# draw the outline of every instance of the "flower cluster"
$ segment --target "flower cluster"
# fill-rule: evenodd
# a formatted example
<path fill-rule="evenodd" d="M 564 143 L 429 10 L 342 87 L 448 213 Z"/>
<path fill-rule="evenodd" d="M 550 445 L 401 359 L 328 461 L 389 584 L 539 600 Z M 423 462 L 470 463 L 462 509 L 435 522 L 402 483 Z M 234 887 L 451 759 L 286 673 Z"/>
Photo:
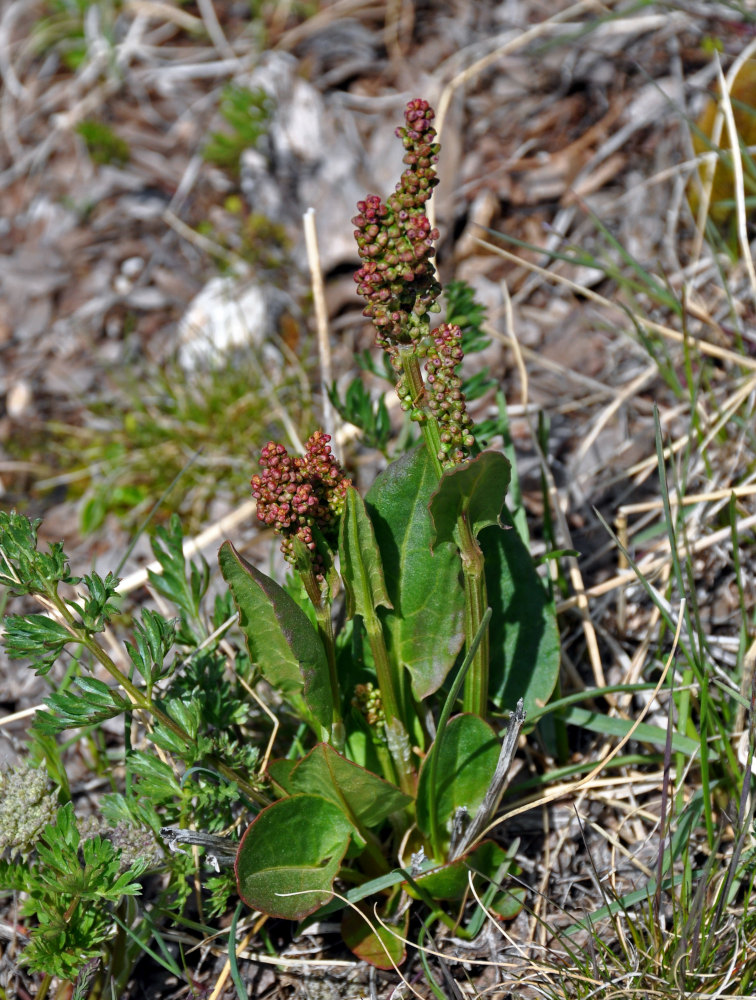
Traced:
<path fill-rule="evenodd" d="M 158 867 L 162 856 L 152 831 L 148 827 L 142 828 L 120 821 L 113 827 L 100 817 L 90 815 L 86 817 L 77 817 L 76 826 L 82 841 L 91 839 L 97 836 L 109 840 L 120 853 L 118 863 L 120 872 L 125 872 L 136 863 L 146 860 L 150 868 Z"/>
<path fill-rule="evenodd" d="M 354 695 L 352 699 L 352 706 L 362 714 L 371 728 L 376 728 L 385 724 L 385 717 L 380 690 L 374 686 L 371 681 L 364 684 L 356 684 L 354 691 Z"/>
<path fill-rule="evenodd" d="M 330 451 L 330 436 L 318 430 L 308 439 L 304 457 L 291 457 L 283 446 L 270 442 L 262 449 L 260 460 L 261 474 L 253 476 L 251 482 L 253 496 L 257 500 L 257 518 L 283 536 L 281 548 L 287 561 L 295 563 L 294 539 L 298 538 L 312 554 L 312 563 L 316 576 L 321 577 L 325 566 L 317 545 L 317 532 L 330 542 L 333 538 L 344 507 L 346 491 L 351 483 Z"/>
<path fill-rule="evenodd" d="M 472 432 L 472 420 L 467 412 L 464 394 L 461 390 L 462 380 L 455 372 L 462 359 L 461 332 L 459 326 L 444 324 L 432 332 L 425 365 L 428 409 L 439 425 L 442 450 L 438 457 L 443 464 L 458 464 L 464 460 L 474 443 Z"/>
<path fill-rule="evenodd" d="M 359 253 L 364 265 L 355 273 L 358 291 L 368 302 L 363 314 L 372 320 L 378 332 L 377 339 L 379 345 L 390 350 L 396 343 L 409 343 L 426 332 L 425 314 L 438 311 L 436 300 L 441 292 L 432 262 L 435 252 L 432 242 L 438 238 L 438 230 L 431 228 L 424 207 L 438 181 L 434 173 L 440 147 L 432 123 L 435 113 L 425 100 L 415 99 L 409 103 L 405 112 L 406 126 L 397 128 L 396 133 L 402 140 L 406 151 L 403 161 L 407 166 L 386 205 L 377 196 L 371 195 L 357 205 L 359 214 L 352 219 Z"/>
<path fill-rule="evenodd" d="M 0 768 L 0 858 L 7 851 L 10 859 L 28 856 L 47 825 L 54 822 L 58 807 L 56 792 L 50 790 L 47 775 L 43 768 L 35 769 L 25 762 L 13 768 Z"/>

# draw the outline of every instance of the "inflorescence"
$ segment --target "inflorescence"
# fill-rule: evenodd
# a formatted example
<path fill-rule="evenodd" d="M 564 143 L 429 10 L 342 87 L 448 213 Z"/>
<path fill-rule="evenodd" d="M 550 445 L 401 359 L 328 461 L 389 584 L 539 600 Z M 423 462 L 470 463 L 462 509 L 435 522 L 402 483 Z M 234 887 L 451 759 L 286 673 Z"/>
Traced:
<path fill-rule="evenodd" d="M 364 717 L 370 727 L 376 729 L 376 735 L 379 739 L 386 721 L 380 690 L 371 682 L 356 684 L 352 704 Z"/>
<path fill-rule="evenodd" d="M 355 236 L 363 265 L 355 274 L 358 290 L 368 303 L 363 313 L 376 325 L 378 345 L 388 349 L 399 343 L 410 343 L 427 330 L 426 313 L 439 311 L 436 301 L 441 291 L 432 262 L 435 251 L 432 242 L 438 238 L 438 229 L 432 229 L 425 213 L 425 205 L 438 181 L 434 173 L 440 147 L 432 123 L 435 113 L 425 100 L 415 99 L 408 104 L 405 114 L 406 127 L 398 127 L 395 134 L 402 139 L 406 151 L 403 161 L 407 166 L 386 205 L 374 194 L 357 204 L 359 214 L 351 220 L 356 227 Z"/>
<path fill-rule="evenodd" d="M 472 431 L 473 422 L 466 409 L 465 395 L 462 391 L 462 378 L 455 372 L 463 358 L 460 327 L 453 325 L 443 324 L 431 333 L 432 344 L 429 348 L 425 365 L 428 409 L 439 425 L 442 453 L 438 455 L 440 461 L 458 464 L 464 460 L 474 443 Z"/>
<path fill-rule="evenodd" d="M 376 326 L 378 344 L 387 350 L 398 379 L 396 388 L 403 408 L 411 412 L 414 420 L 434 419 L 438 426 L 440 439 L 438 459 L 443 465 L 456 465 L 466 459 L 474 443 L 472 421 L 467 412 L 461 379 L 455 372 L 463 357 L 460 328 L 445 324 L 429 333 L 428 313 L 440 311 L 436 300 L 441 292 L 432 263 L 438 231 L 431 228 L 424 208 L 438 182 L 434 172 L 440 148 L 432 122 L 436 114 L 426 101 L 417 98 L 408 104 L 405 114 L 406 127 L 396 129 L 406 151 L 403 162 L 408 166 L 385 206 L 375 194 L 358 203 L 359 214 L 352 220 L 356 227 L 355 236 L 363 265 L 355 274 L 358 290 L 367 303 L 364 313 Z M 412 386 L 418 381 L 407 377 L 399 346 L 410 345 L 415 358 L 425 357 L 426 382 L 424 391 L 415 399 Z"/>
<path fill-rule="evenodd" d="M 312 567 L 316 577 L 321 578 L 325 567 L 317 542 L 318 533 L 328 542 L 333 541 L 344 506 L 347 489 L 351 483 L 332 454 L 329 444 L 330 436 L 318 430 L 308 439 L 304 457 L 292 457 L 282 445 L 269 442 L 262 450 L 260 460 L 261 474 L 253 476 L 251 482 L 253 496 L 257 502 L 257 518 L 283 536 L 281 548 L 287 561 L 296 563 L 294 538 L 299 539 L 312 555 Z"/>
<path fill-rule="evenodd" d="M 24 762 L 13 768 L 6 767 L 0 768 L 0 859 L 7 853 L 11 861 L 16 857 L 27 858 L 47 825 L 53 823 L 58 809 L 57 793 L 50 789 L 45 768 L 34 768 Z"/>

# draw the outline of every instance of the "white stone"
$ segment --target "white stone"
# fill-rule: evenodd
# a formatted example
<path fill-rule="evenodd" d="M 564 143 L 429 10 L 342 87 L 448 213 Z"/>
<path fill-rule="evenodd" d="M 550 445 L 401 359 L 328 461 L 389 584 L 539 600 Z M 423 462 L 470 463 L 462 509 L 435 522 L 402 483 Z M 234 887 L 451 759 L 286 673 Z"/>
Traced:
<path fill-rule="evenodd" d="M 245 283 L 234 277 L 224 276 L 211 278 L 203 289 L 191 302 L 179 325 L 178 361 L 185 370 L 190 371 L 219 364 L 231 350 L 263 346 L 275 329 L 274 304 L 262 285 L 249 281 Z"/>

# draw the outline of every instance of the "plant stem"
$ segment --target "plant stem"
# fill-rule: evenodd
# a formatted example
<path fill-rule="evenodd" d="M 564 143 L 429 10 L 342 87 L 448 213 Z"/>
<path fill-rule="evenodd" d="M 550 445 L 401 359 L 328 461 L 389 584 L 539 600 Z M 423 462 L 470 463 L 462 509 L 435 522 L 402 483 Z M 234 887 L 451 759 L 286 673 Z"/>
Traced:
<path fill-rule="evenodd" d="M 429 770 L 428 784 L 430 797 L 430 828 L 431 848 L 435 858 L 441 857 L 441 833 L 436 805 L 436 794 L 438 786 L 438 771 L 441 749 L 446 733 L 447 726 L 462 684 L 466 681 L 468 673 L 473 663 L 479 645 L 487 631 L 492 612 L 489 607 L 485 612 L 480 625 L 473 638 L 469 649 L 448 694 L 438 720 L 436 740 L 430 750 L 426 765 Z"/>
<path fill-rule="evenodd" d="M 377 614 L 366 615 L 364 624 L 374 660 L 376 672 L 386 724 L 386 729 L 391 757 L 396 769 L 399 786 L 403 792 L 414 797 L 416 790 L 416 775 L 411 762 L 409 740 L 401 715 L 394 678 L 381 624 Z"/>
<path fill-rule="evenodd" d="M 456 527 L 457 542 L 462 561 L 465 599 L 465 610 L 464 614 L 466 645 L 468 651 L 488 606 L 483 555 L 464 515 L 458 515 Z M 425 406 L 426 394 L 419 358 L 414 345 L 399 345 L 398 350 L 405 382 L 411 393 L 414 411 L 417 406 L 421 412 L 421 427 L 427 450 L 433 462 L 439 479 L 443 476 L 444 469 L 441 459 L 441 438 L 438 423 Z M 463 702 L 463 710 L 484 717 L 487 709 L 490 644 L 487 629 L 477 649 L 465 683 Z"/>
<path fill-rule="evenodd" d="M 425 407 L 426 399 L 426 390 L 415 345 L 398 345 L 398 355 L 401 361 L 403 376 L 412 398 L 412 414 L 415 419 L 419 419 L 425 443 L 439 479 L 443 472 L 443 466 L 439 457 L 441 450 L 441 439 L 438 424 Z"/>
<path fill-rule="evenodd" d="M 340 707 L 340 695 L 337 671 L 336 667 L 335 642 L 329 604 L 324 604 L 322 608 L 317 610 L 318 630 L 324 645 L 329 669 L 329 676 L 333 701 L 333 715 L 331 733 L 331 739 L 333 744 L 337 749 L 342 750 L 345 742 L 345 734 Z"/>
<path fill-rule="evenodd" d="M 338 749 L 344 749 L 345 735 L 340 706 L 340 692 L 336 665 L 335 644 L 330 602 L 325 599 L 319 582 L 316 578 L 315 573 L 311 570 L 300 572 L 303 584 L 315 611 L 318 630 L 325 651 L 328 664 L 333 710 L 330 741 Z"/>
<path fill-rule="evenodd" d="M 469 650 L 474 637 L 477 633 L 488 607 L 483 555 L 473 535 L 466 515 L 459 515 L 456 525 L 463 571 L 465 598 L 465 625 L 466 645 Z M 465 681 L 462 710 L 484 717 L 486 712 L 488 697 L 488 683 L 490 648 L 489 630 L 485 627 Z"/>

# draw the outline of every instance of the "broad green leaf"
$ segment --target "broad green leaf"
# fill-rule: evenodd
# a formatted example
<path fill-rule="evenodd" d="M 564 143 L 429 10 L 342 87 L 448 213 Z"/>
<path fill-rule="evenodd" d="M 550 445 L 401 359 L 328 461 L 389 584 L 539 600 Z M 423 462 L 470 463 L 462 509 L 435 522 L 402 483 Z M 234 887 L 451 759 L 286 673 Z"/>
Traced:
<path fill-rule="evenodd" d="M 505 528 L 494 526 L 484 529 L 478 538 L 484 555 L 488 602 L 493 612 L 490 627 L 490 661 L 489 690 L 491 699 L 502 710 L 513 710 L 519 698 L 523 698 L 526 714 L 548 701 L 557 679 L 560 659 L 559 640 L 554 604 L 536 570 L 531 557 L 505 510 L 501 517 Z"/>
<path fill-rule="evenodd" d="M 452 667 L 464 641 L 464 595 L 460 579 L 461 565 L 456 547 L 448 542 L 439 544 L 431 551 L 432 527 L 427 505 L 437 484 L 434 468 L 422 444 L 394 462 L 378 477 L 365 498 L 380 551 L 387 588 L 394 609 L 380 611 L 389 633 L 392 652 L 410 673 L 413 695 L 422 700 L 438 690 Z"/>
<path fill-rule="evenodd" d="M 224 542 L 218 554 L 222 573 L 231 590 L 239 615 L 239 621 L 251 658 L 257 663 L 266 679 L 296 704 L 297 696 L 302 694 L 307 707 L 317 721 L 324 727 L 330 727 L 333 720 L 333 705 L 326 653 L 315 628 L 293 599 L 275 582 L 243 559 L 229 542 Z"/>
<path fill-rule="evenodd" d="M 327 902 L 354 829 L 339 807 L 318 795 L 302 794 L 280 800 L 262 810 L 247 829 L 238 850 L 235 867 L 239 895 L 247 905 L 271 916 L 293 920 L 301 919 Z M 303 891 L 303 895 L 281 895 Z"/>
<path fill-rule="evenodd" d="M 477 537 L 483 528 L 498 524 L 511 474 L 510 463 L 502 453 L 495 451 L 485 451 L 468 461 L 444 472 L 438 487 L 430 500 L 429 509 L 434 527 L 432 542 L 434 547 L 439 542 L 453 542 L 455 537 L 455 527 L 459 518 L 464 517 L 469 523 L 473 536 Z"/>
<path fill-rule="evenodd" d="M 527 893 L 524 886 L 513 885 L 512 889 L 506 889 L 496 893 L 488 905 L 487 910 L 496 914 L 501 920 L 512 920 L 520 913 L 523 907 Z"/>
<path fill-rule="evenodd" d="M 458 809 L 464 807 L 472 820 L 485 797 L 498 762 L 500 742 L 493 730 L 484 720 L 475 715 L 465 714 L 452 718 L 445 730 L 440 745 L 440 754 L 436 771 L 437 785 L 435 790 L 430 789 L 431 757 L 435 750 L 435 742 L 425 760 L 419 776 L 417 799 L 417 823 L 420 831 L 429 836 L 431 830 L 430 812 L 434 802 L 439 825 L 448 835 L 452 818 Z"/>
<path fill-rule="evenodd" d="M 340 527 L 339 550 L 342 577 L 345 585 L 347 605 L 347 615 L 350 619 L 356 614 L 367 620 L 373 617 L 375 609 L 379 606 L 391 609 L 392 605 L 386 589 L 380 553 L 377 546 L 374 530 L 362 498 L 354 488 L 350 487 L 347 491 L 345 508 Z"/>
<path fill-rule="evenodd" d="M 341 930 L 344 941 L 353 953 L 359 958 L 380 969 L 391 969 L 401 964 L 406 956 L 406 948 L 403 939 L 407 934 L 410 911 L 406 909 L 401 922 L 395 931 L 390 925 L 385 926 L 377 920 L 372 902 L 364 901 L 346 909 L 342 918 Z"/>
<path fill-rule="evenodd" d="M 294 792 L 291 783 L 291 774 L 298 761 L 285 758 L 277 758 L 269 761 L 267 767 L 267 773 L 275 789 L 273 789 L 277 796 L 286 795 L 290 795 Z"/>
<path fill-rule="evenodd" d="M 391 814 L 405 807 L 412 800 L 397 788 L 377 775 L 348 760 L 327 744 L 321 743 L 316 746 L 296 766 L 288 777 L 287 789 L 293 793 L 306 792 L 320 795 L 337 805 L 346 816 L 359 828 L 376 826 Z"/>
<path fill-rule="evenodd" d="M 433 868 L 414 877 L 414 882 L 435 900 L 460 900 L 468 891 L 468 871 L 476 872 L 488 882 L 494 879 L 502 866 L 511 871 L 517 867 L 501 846 L 490 840 L 485 840 L 476 846 L 474 850 L 456 859 L 452 862 Z M 403 887 L 412 898 L 419 898 L 417 892 L 408 882 Z M 476 887 L 481 891 L 485 888 L 479 880 Z"/>

